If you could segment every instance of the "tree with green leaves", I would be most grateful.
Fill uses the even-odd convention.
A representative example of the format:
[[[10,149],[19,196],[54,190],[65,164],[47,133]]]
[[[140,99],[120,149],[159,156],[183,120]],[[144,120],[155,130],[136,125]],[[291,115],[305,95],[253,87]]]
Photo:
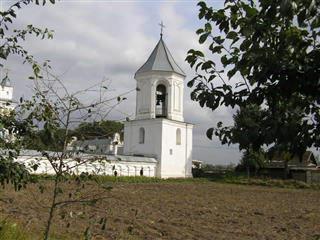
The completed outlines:
[[[57,129],[57,131],[55,131],[54,136],[48,136],[46,130],[42,129],[33,129],[33,130],[29,135],[25,136],[24,140],[25,142],[25,149],[35,150],[46,151],[62,151],[64,142],[64,137],[65,129]],[[71,135],[72,131],[72,130],[68,131]]]
[[[199,102],[200,106],[216,110],[221,106],[242,108],[252,104],[261,107],[264,116],[259,123],[260,131],[251,132],[257,136],[251,139],[256,148],[266,145],[276,145],[281,147],[292,155],[297,154],[302,155],[306,148],[313,146],[320,147],[320,106],[320,81],[320,70],[319,66],[320,56],[320,2],[313,0],[302,1],[294,0],[282,0],[270,1],[266,0],[252,1],[241,1],[226,0],[223,9],[214,9],[202,1],[198,3],[199,7],[199,19],[206,21],[204,27],[197,30],[199,37],[199,43],[209,45],[209,52],[206,56],[203,52],[193,49],[189,50],[186,60],[196,72],[196,76],[187,85],[193,88],[191,99]],[[224,134],[227,138],[222,137],[222,143],[236,142],[229,138],[232,128],[225,128]],[[208,130],[207,134],[210,139],[215,131],[213,128]],[[222,127],[220,122],[218,129]]]
[[[259,151],[254,151],[251,149],[248,150],[244,151],[242,157],[238,166],[238,168],[245,168],[247,173],[247,177],[250,178],[251,174],[251,169],[255,171],[255,175],[259,169],[264,167],[265,165],[265,154],[261,148]]]
[[[72,137],[77,137],[78,140],[84,140],[98,138],[107,138],[111,137],[116,133],[123,133],[123,123],[115,121],[109,120],[101,120],[103,121],[84,122],[80,122],[80,124],[74,128],[71,128],[68,132],[68,138],[70,142]],[[62,128],[57,130],[54,134],[55,136],[49,139],[46,132],[44,129],[35,130],[24,138],[25,142],[25,149],[32,149],[52,151],[62,151],[63,147],[65,129]]]
[[[23,164],[13,161],[20,155],[20,150],[24,145],[24,141],[23,136],[28,134],[32,131],[31,127],[30,129],[31,123],[28,119],[18,119],[19,113],[17,112],[11,111],[4,113],[0,111],[0,130],[1,128],[0,137],[0,183],[3,187],[7,184],[11,183],[14,187],[15,190],[19,190],[23,187],[25,187],[27,183],[30,179],[30,175],[25,166]]]
[[[239,144],[239,150],[244,151],[239,166],[245,168],[247,172],[248,177],[250,177],[250,169],[258,170],[260,168],[264,165],[264,154],[261,146],[265,141],[263,133],[263,129],[266,125],[267,117],[267,111],[262,109],[256,105],[250,105],[240,108],[233,116],[234,126],[223,127],[222,122],[219,122],[217,128],[215,128],[215,135],[218,136],[222,144]]]
[[[262,132],[267,120],[266,117],[266,111],[261,109],[258,105],[250,105],[239,108],[233,116],[234,125],[230,126],[224,127],[222,122],[217,123],[217,128],[209,130],[208,133],[208,137],[211,137],[213,133],[210,132],[214,130],[215,135],[218,136],[222,144],[239,144],[239,150],[247,150],[251,149],[258,152],[265,140]]]
[[[27,36],[31,35],[45,39],[45,38],[52,39],[53,37],[53,31],[48,29],[41,29],[36,27],[31,24],[27,25],[26,29],[13,29],[12,25],[17,16],[18,10],[31,4],[44,5],[48,2],[54,4],[56,0],[41,0],[43,1],[35,0],[20,0],[15,2],[11,5],[9,5],[8,9],[4,11],[0,11],[0,37],[1,41],[0,48],[0,58],[2,62],[0,66],[3,67],[6,60],[8,59],[9,55],[17,55],[21,57],[24,61],[31,64],[35,74],[38,75],[40,74],[40,70],[36,61],[32,55],[28,51],[21,43],[25,41]]]
[[[56,174],[52,176],[53,181],[52,198],[47,202],[48,218],[45,224],[43,239],[49,239],[54,217],[67,211],[67,207],[73,204],[93,205],[102,198],[100,194],[112,188],[99,185],[100,192],[87,196],[79,193],[84,186],[81,181],[91,176],[85,173],[78,176],[72,176],[79,166],[96,161],[108,161],[95,156],[87,156],[83,158],[77,153],[73,153],[67,150],[67,147],[73,128],[81,123],[94,121],[98,122],[104,120],[112,110],[126,99],[125,95],[134,90],[119,95],[115,97],[108,97],[106,93],[108,89],[103,82],[83,90],[70,92],[62,81],[52,73],[47,61],[42,64],[37,63],[32,56],[20,44],[28,34],[39,36],[43,38],[52,38],[52,32],[46,29],[42,30],[29,25],[26,30],[13,30],[11,25],[18,9],[31,3],[40,4],[39,0],[22,0],[16,2],[6,11],[0,13],[0,37],[2,41],[0,47],[0,58],[5,62],[10,54],[16,54],[22,57],[24,61],[32,65],[33,73],[30,79],[34,80],[34,95],[29,99],[21,99],[15,110],[5,115],[0,115],[0,126],[7,131],[9,135],[13,136],[12,141],[2,137],[0,139],[0,182],[3,184],[12,181],[18,190],[28,179],[29,174],[26,170],[26,166],[16,161],[22,148],[28,147],[26,140],[33,140],[34,135],[39,129],[41,133],[41,141],[45,141],[44,145],[51,145],[49,149],[40,144],[34,147],[38,152],[27,170],[36,169],[42,161],[46,161]],[[102,214],[107,214],[103,208],[103,213],[97,217],[102,230],[105,229],[106,219]],[[97,99],[84,100],[83,95],[88,92],[95,92]],[[65,184],[68,179],[70,185],[74,185],[67,194],[63,194]],[[89,219],[89,226],[85,231],[85,238],[91,235],[90,224],[95,218]],[[45,191],[40,182],[39,188],[40,192]],[[70,161],[74,163],[72,166],[68,165]],[[44,5],[46,0],[41,1]],[[49,1],[54,4],[54,0]]]
[[[80,123],[79,126],[74,129],[72,134],[75,136],[79,139],[90,139],[98,137],[99,138],[106,138],[111,137],[116,133],[122,133],[124,125],[120,122],[108,120],[101,120],[103,121],[86,122]]]
[[[90,156],[83,156],[76,152],[70,152],[67,147],[72,136],[73,128],[82,123],[96,120],[103,123],[109,123],[100,117],[106,118],[112,109],[126,100],[125,93],[115,97],[108,97],[107,93],[108,89],[103,87],[105,84],[103,82],[83,90],[72,92],[68,90],[62,81],[52,73],[45,63],[40,67],[45,76],[34,80],[34,94],[31,99],[24,100],[19,106],[24,113],[25,119],[31,119],[33,128],[41,130],[41,138],[50,144],[50,148],[60,150],[53,152],[40,145],[35,148],[41,155],[34,157],[35,161],[32,167],[36,169],[40,162],[44,160],[48,163],[50,167],[55,173],[52,177],[53,181],[52,198],[48,204],[49,213],[47,222],[45,226],[44,237],[45,240],[49,239],[52,225],[57,212],[73,204],[94,205],[97,201],[102,200],[101,196],[103,192],[111,190],[108,188],[100,187],[101,193],[93,196],[80,196],[79,192],[83,185],[80,184],[83,176],[87,176],[89,173],[78,172],[78,176],[70,179],[70,176],[74,175],[77,169],[86,164],[90,164],[96,162],[101,165],[103,161],[109,161],[104,157],[94,155]],[[68,189],[68,199],[63,198],[63,185],[68,180],[70,184],[74,184],[74,188]],[[86,92],[96,92],[97,99],[84,100],[83,97]],[[75,162],[70,166],[69,162]],[[105,225],[105,219],[101,223]]]
[[[0,134],[0,182],[2,185],[11,182],[17,190],[26,184],[29,178],[29,175],[24,166],[14,161],[16,159],[24,145],[23,137],[30,133],[32,124],[31,119],[23,119],[18,109],[4,113],[0,108],[0,132],[5,132],[7,136],[14,136],[14,141],[11,140],[4,136],[4,134]],[[53,31],[46,29],[41,29],[36,27],[31,24],[26,27],[26,29],[14,29],[13,24],[18,14],[18,10],[31,4],[47,4],[46,0],[21,0],[13,2],[6,10],[0,11],[0,69],[2,73],[5,66],[6,61],[10,55],[18,55],[26,62],[32,66],[33,71],[36,76],[41,76],[39,65],[34,58],[22,44],[26,39],[27,35],[31,35],[49,39],[53,37]],[[55,0],[50,0],[51,4],[55,3]]]

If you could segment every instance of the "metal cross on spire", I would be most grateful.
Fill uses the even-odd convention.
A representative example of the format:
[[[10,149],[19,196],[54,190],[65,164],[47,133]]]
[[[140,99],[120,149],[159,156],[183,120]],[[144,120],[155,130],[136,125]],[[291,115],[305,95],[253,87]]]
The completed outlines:
[[[163,22],[162,20],[160,24],[159,22],[159,26],[161,27],[161,32],[160,35],[162,39],[163,33],[163,28],[165,28],[165,24],[164,26]]]

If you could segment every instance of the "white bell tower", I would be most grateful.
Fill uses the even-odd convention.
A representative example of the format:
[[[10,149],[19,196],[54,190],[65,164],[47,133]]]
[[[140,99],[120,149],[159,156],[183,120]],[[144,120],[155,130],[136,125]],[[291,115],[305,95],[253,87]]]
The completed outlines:
[[[155,176],[164,178],[173,177],[191,177],[192,153],[192,133],[193,125],[184,122],[183,111],[183,93],[185,74],[175,61],[163,40],[162,33],[160,39],[147,61],[138,70],[135,74],[135,78],[137,86],[136,105],[136,119],[125,122],[124,139],[124,154],[131,155],[153,157],[157,159],[158,163]]]
[[[6,76],[1,80],[0,85],[0,111],[3,112],[7,110],[11,110],[14,108],[12,100],[13,94],[13,88],[11,84],[11,82],[8,76],[8,74],[6,74]]]
[[[185,74],[175,62],[161,37],[160,40],[153,51],[146,63],[136,72],[135,77],[137,84],[136,115],[136,119],[166,118],[172,120],[183,121],[183,93]]]
[[[13,89],[9,78],[7,73],[5,77],[1,80],[0,85],[0,117],[5,115],[9,113],[14,109],[14,106],[12,101]],[[14,138],[14,136],[9,134],[9,133],[6,129],[2,128],[0,128],[0,138],[4,138],[9,141],[13,140]]]

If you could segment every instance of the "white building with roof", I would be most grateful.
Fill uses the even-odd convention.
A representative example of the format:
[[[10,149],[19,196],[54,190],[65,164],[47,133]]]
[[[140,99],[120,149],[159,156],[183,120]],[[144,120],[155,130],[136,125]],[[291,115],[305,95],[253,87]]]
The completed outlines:
[[[136,106],[136,119],[125,122],[124,133],[124,154],[127,155],[151,157],[155,158],[157,162],[156,176],[161,178],[178,177],[191,177],[192,159],[192,136],[193,124],[184,122],[183,111],[183,100],[184,80],[186,76],[182,69],[178,66],[164,42],[161,34],[160,39],[155,48],[148,59],[140,69],[135,73],[135,78],[137,87]]]
[[[92,154],[101,154],[114,155],[123,154],[123,143],[121,140],[120,135],[119,133],[115,133],[111,139],[111,137],[107,138],[96,138],[94,139],[78,140],[75,136],[68,145],[67,148],[68,151],[79,152],[87,153]]]

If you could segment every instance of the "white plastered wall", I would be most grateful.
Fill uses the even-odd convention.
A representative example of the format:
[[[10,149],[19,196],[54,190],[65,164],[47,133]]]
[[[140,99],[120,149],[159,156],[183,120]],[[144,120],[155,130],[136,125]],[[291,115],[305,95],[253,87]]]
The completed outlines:
[[[156,163],[138,162],[129,162],[109,161],[89,162],[79,165],[79,161],[74,161],[71,159],[65,160],[67,166],[72,169],[71,173],[78,175],[82,173],[86,172],[90,174],[101,175],[109,175],[113,176],[115,171],[117,172],[117,176],[140,176],[140,170],[143,169],[143,176],[150,177],[155,177]],[[31,173],[36,174],[43,174],[54,175],[55,172],[50,163],[46,158],[39,156],[28,156],[20,155],[15,161],[24,164]],[[36,163],[38,164],[38,168],[34,171],[31,167],[29,167]],[[118,156],[121,157],[121,155]]]
[[[124,155],[142,155],[151,157],[155,157],[158,161],[156,172],[156,176],[161,178],[178,177],[191,177],[192,153],[192,131],[193,125],[182,122],[175,121],[162,118],[157,119],[151,119],[130,121],[125,123],[124,136]],[[139,143],[139,130],[142,126],[145,130],[145,141],[143,144]],[[181,130],[181,144],[177,146],[176,137],[176,132],[178,128]]]
[[[147,119],[143,120],[137,120],[133,121],[125,122],[124,127],[124,155],[142,155],[150,157],[155,157],[157,158],[161,156],[161,141],[162,123],[161,119]],[[145,140],[143,144],[139,142],[140,138],[139,137],[139,130],[143,127],[145,131]]]
[[[191,172],[192,158],[192,133],[193,125],[188,123],[166,120],[164,119],[163,123],[162,134],[162,149],[160,165],[160,178],[188,177],[192,176]],[[177,129],[180,129],[181,133],[181,143],[179,146],[177,143]]]

